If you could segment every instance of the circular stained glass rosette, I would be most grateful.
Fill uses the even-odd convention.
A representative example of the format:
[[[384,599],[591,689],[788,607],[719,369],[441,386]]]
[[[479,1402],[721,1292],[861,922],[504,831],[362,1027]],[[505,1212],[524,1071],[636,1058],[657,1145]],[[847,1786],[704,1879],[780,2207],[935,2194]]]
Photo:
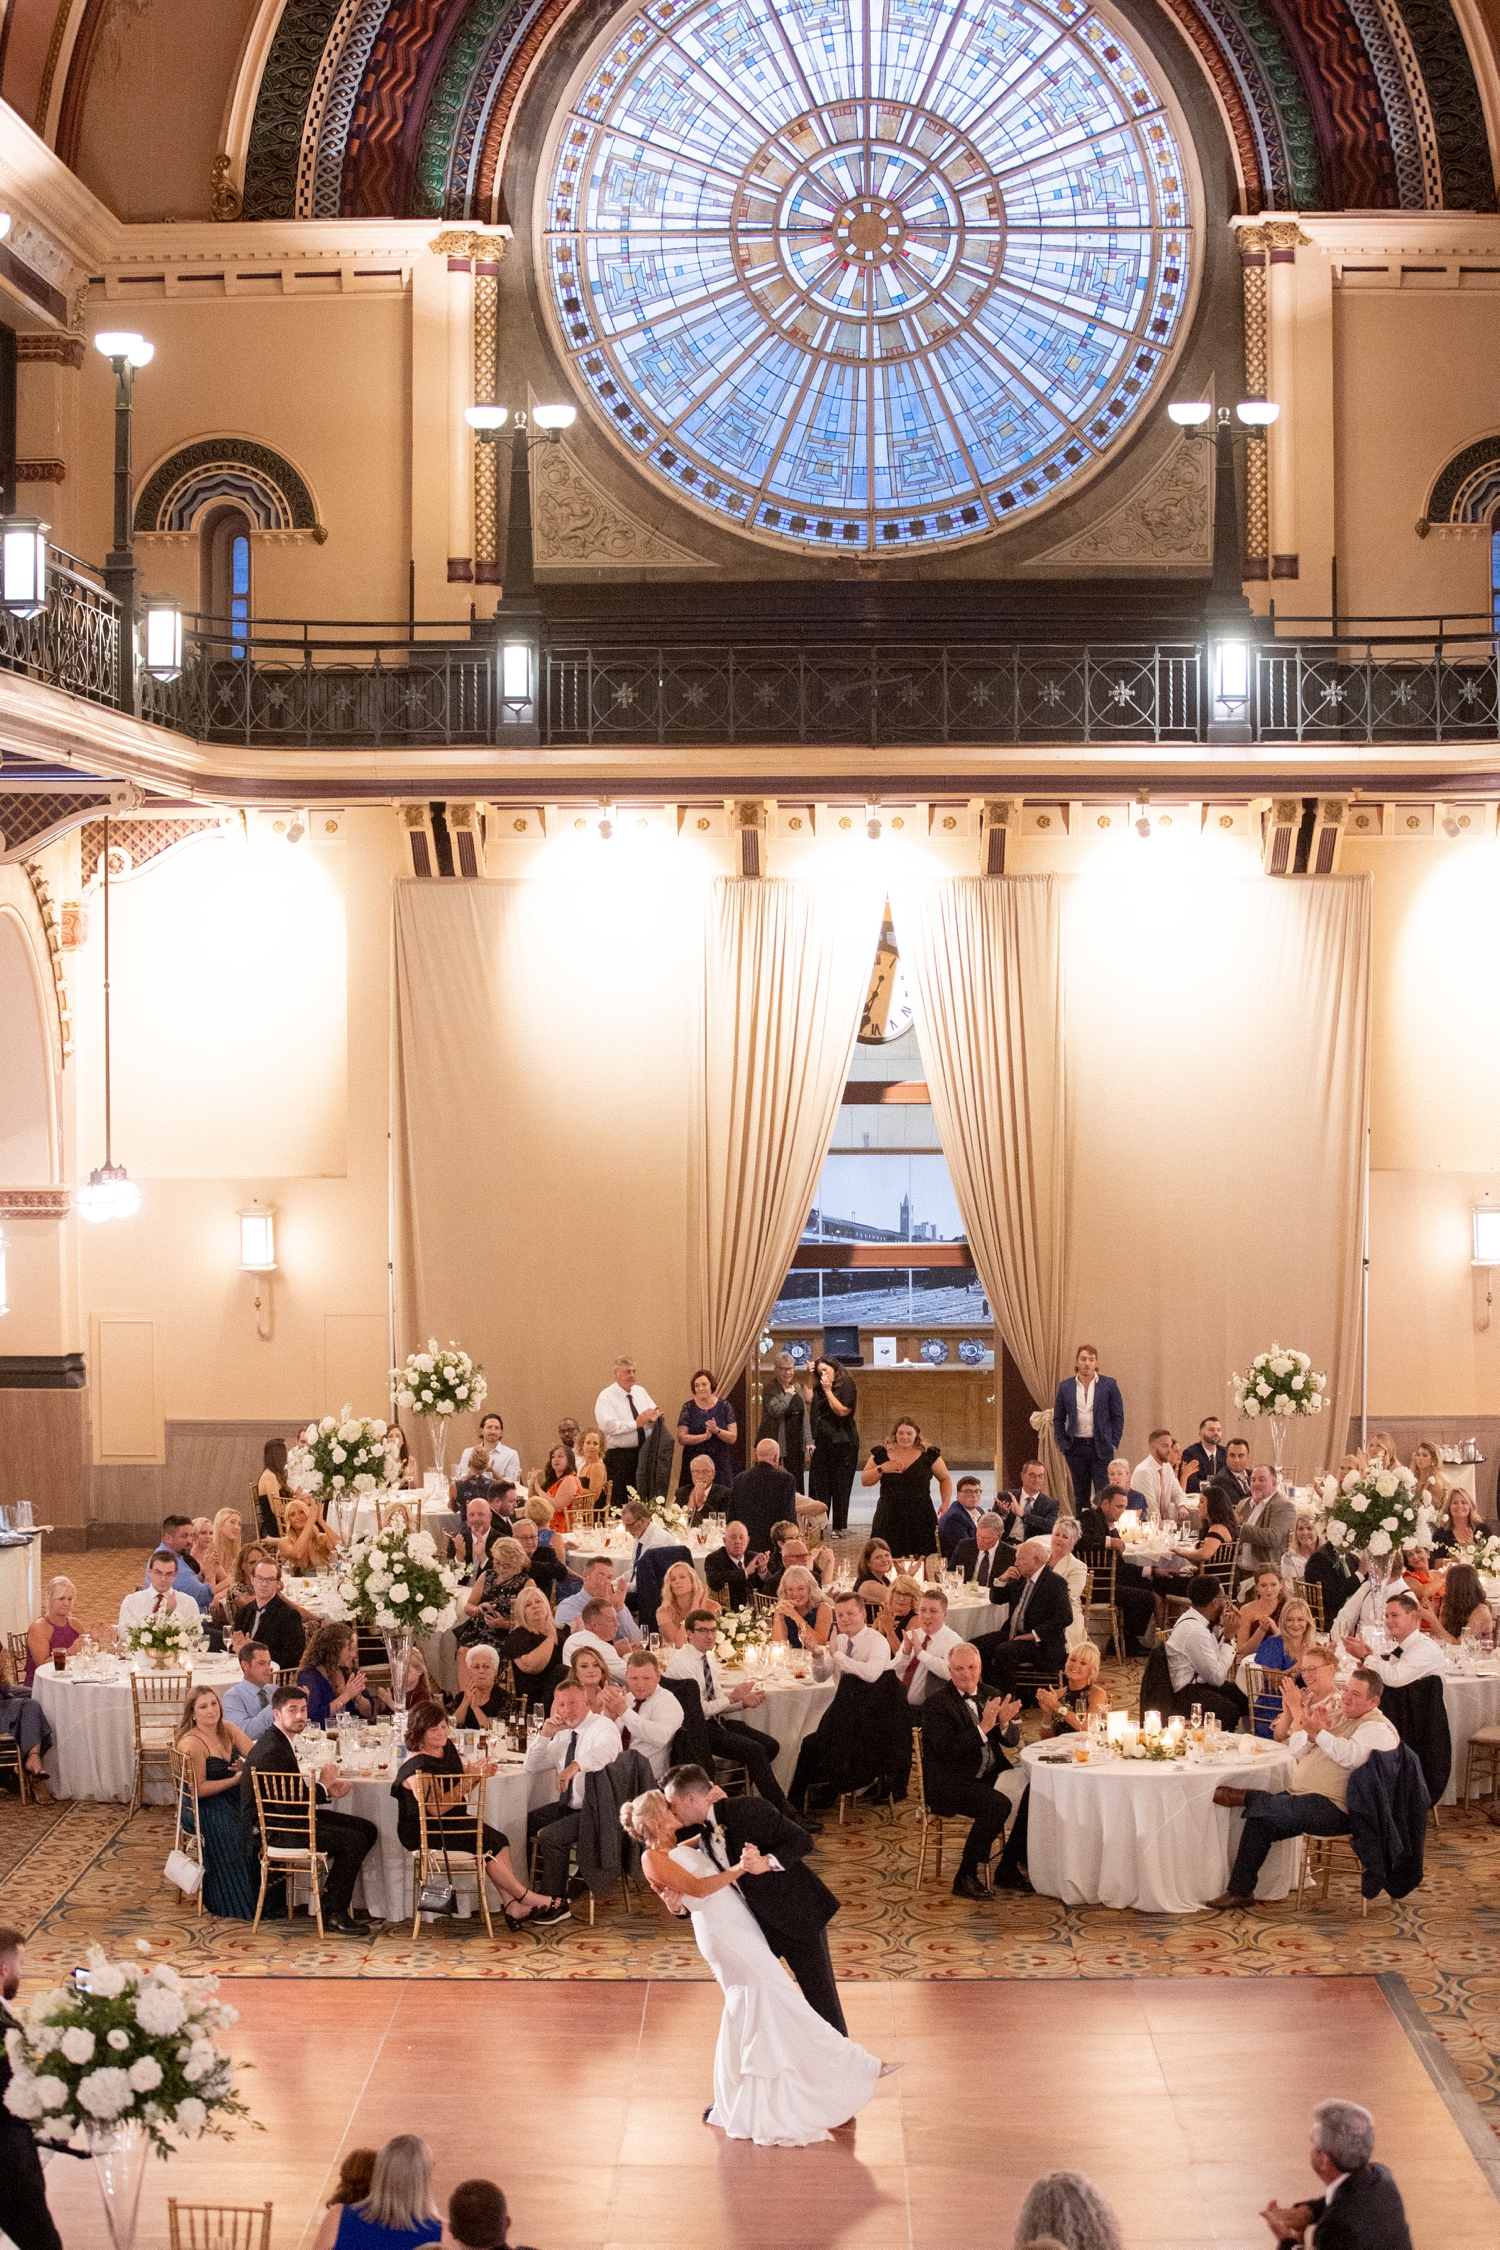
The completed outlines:
[[[1195,251],[1183,136],[1138,47],[1098,10],[1062,0],[659,0],[624,21],[584,74],[558,127],[540,219],[549,311],[580,388],[620,442],[675,493],[740,530],[807,548],[871,555],[977,538],[1059,496],[1117,443],[1159,384],[1191,304]]]

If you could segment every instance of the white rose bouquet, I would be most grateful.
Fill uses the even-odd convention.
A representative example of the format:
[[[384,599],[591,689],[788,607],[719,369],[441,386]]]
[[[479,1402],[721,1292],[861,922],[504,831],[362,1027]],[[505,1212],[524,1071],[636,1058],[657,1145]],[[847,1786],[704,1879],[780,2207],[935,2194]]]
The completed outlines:
[[[400,1473],[400,1445],[384,1420],[353,1416],[347,1403],[338,1417],[328,1416],[308,1426],[288,1455],[287,1477],[295,1490],[327,1499],[372,1493],[394,1484]]]
[[[1455,1548],[1445,1559],[1449,1565],[1470,1565],[1484,1577],[1500,1577],[1500,1538],[1493,1534],[1481,1533],[1472,1545]]]
[[[403,1367],[392,1370],[393,1396],[402,1410],[423,1417],[447,1417],[457,1413],[478,1412],[488,1388],[483,1374],[467,1353],[451,1342],[447,1349],[440,1349],[435,1338],[430,1340],[426,1351],[411,1355]]]
[[[731,1667],[743,1664],[746,1653],[751,1647],[763,1645],[769,1640],[769,1620],[757,1614],[752,1603],[740,1610],[723,1612],[718,1622],[715,1655],[720,1663]]]
[[[1399,1554],[1402,1545],[1415,1541],[1424,1511],[1411,1470],[1403,1467],[1351,1470],[1340,1482],[1329,1476],[1321,1487],[1323,1535],[1335,1549],[1363,1549],[1377,1560]]]
[[[189,1658],[207,1645],[201,1614],[192,1597],[181,1595],[174,1610],[155,1613],[127,1627],[125,1637],[131,1652],[163,1657]]]
[[[689,1540],[693,1526],[688,1512],[675,1500],[667,1496],[643,1500],[634,1487],[627,1487],[627,1496],[630,1501],[645,1508],[653,1520],[661,1524],[684,1543]]]
[[[1252,1421],[1264,1415],[1285,1420],[1322,1413],[1326,1376],[1313,1372],[1307,1354],[1273,1344],[1269,1351],[1258,1354],[1246,1374],[1234,1373],[1229,1377],[1237,1413]]]
[[[381,1632],[408,1631],[422,1639],[453,1626],[458,1615],[457,1574],[440,1560],[435,1540],[425,1531],[411,1532],[398,1525],[354,1545],[344,1583],[345,1600],[350,1617]]]
[[[163,2157],[173,2152],[169,2132],[194,2140],[207,2130],[228,2137],[223,2120],[249,2113],[233,2092],[233,2064],[210,2035],[237,2021],[237,2011],[214,2001],[217,1978],[183,1978],[167,1963],[112,1962],[95,1946],[87,1954],[86,1985],[65,1985],[13,2009],[15,2023],[4,2040],[13,2072],[5,2099],[10,2113],[30,2124],[35,2138],[88,2152],[90,2125],[139,2124]],[[150,1954],[150,1945],[137,1940],[139,1952]]]

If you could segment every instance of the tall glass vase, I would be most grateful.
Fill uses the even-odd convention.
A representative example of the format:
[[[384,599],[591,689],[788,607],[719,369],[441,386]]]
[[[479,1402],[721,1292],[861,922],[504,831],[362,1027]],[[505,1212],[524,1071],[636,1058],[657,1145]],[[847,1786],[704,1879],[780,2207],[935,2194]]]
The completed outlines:
[[[1283,1459],[1287,1425],[1284,1418],[1272,1415],[1269,1422],[1269,1436],[1278,1490],[1283,1488]]]
[[[134,2250],[140,2193],[150,2141],[145,2128],[135,2121],[89,2124],[87,2130],[94,2173],[103,2201],[111,2250]]]
[[[398,1740],[404,1740],[407,1708],[407,1689],[414,1638],[409,1629],[385,1630],[383,1636],[390,1668],[392,1701],[395,1707],[395,1722]]]
[[[434,1469],[433,1474],[445,1495],[448,1481],[445,1464],[446,1448],[449,1423],[448,1417],[434,1414],[430,1419]]]

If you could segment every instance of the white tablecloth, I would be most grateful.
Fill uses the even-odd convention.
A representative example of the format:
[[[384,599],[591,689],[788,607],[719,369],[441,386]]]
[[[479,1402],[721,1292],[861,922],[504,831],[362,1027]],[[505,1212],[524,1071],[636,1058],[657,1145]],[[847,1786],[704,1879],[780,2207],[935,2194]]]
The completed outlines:
[[[1242,1827],[1240,1812],[1212,1804],[1213,1792],[1221,1784],[1277,1790],[1284,1787],[1293,1761],[1279,1745],[1251,1749],[1247,1738],[1237,1738],[1235,1747],[1195,1765],[1095,1758],[1086,1766],[1050,1762],[1036,1743],[1021,1754],[1031,1777],[1027,1856],[1029,1876],[1036,1890],[1072,1905],[1100,1905],[1159,1913],[1191,1913],[1224,1891]],[[1275,1845],[1260,1875],[1257,1897],[1283,1898],[1291,1884],[1298,1845],[1288,1842]]]
[[[378,1841],[363,1863],[352,1902],[363,1906],[377,1919],[397,1921],[412,1915],[412,1855],[397,1842],[398,1805],[391,1794],[393,1773],[370,1778],[351,1777],[350,1794],[337,1800],[333,1809],[374,1821],[379,1831]],[[528,1776],[519,1763],[506,1766],[486,1784],[485,1822],[507,1834],[515,1874],[523,1883],[527,1877],[526,1822],[529,1809],[556,1796],[555,1777],[546,1773]],[[461,1878],[455,1885],[461,1918],[473,1913],[473,1886]],[[504,1902],[491,1884],[488,1895],[492,1914],[497,1916]]]
[[[987,1590],[981,1590],[977,1598],[970,1593],[949,1598],[946,1623],[967,1641],[999,1629],[1008,1611],[1008,1604],[991,1603]]]
[[[41,1615],[41,1557],[42,1533],[36,1532],[22,1545],[8,1545],[0,1549],[0,1634],[23,1633]]]
[[[1500,1677],[1471,1677],[1452,1672],[1444,1679],[1444,1697],[1452,1742],[1452,1770],[1448,1786],[1441,1801],[1443,1805],[1455,1805],[1463,1786],[1470,1737],[1481,1727],[1500,1724]]]
[[[43,1706],[55,1740],[46,1761],[49,1783],[57,1796],[125,1801],[131,1797],[134,1767],[134,1731],[128,1671],[123,1666],[111,1677],[96,1681],[79,1678],[71,1669],[60,1674],[50,1667],[38,1671],[33,1691]],[[211,1655],[194,1666],[194,1682],[222,1689],[241,1676],[238,1662]],[[170,1784],[153,1780],[147,1787],[148,1802],[170,1802]]]
[[[796,1769],[798,1753],[806,1736],[815,1732],[836,1691],[837,1681],[833,1677],[821,1682],[810,1678],[802,1681],[783,1673],[751,1674],[725,1668],[720,1677],[731,1687],[749,1678],[766,1688],[766,1703],[757,1707],[726,1714],[774,1737],[781,1747],[773,1762],[774,1775],[784,1791],[789,1789]],[[673,1684],[668,1678],[664,1683],[669,1690]]]

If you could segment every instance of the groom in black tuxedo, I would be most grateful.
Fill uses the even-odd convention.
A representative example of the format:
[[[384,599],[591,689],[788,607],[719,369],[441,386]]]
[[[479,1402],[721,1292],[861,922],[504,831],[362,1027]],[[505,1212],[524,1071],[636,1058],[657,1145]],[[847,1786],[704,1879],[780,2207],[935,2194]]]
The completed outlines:
[[[840,1903],[818,1876],[802,1864],[815,1839],[765,1799],[751,1796],[728,1798],[701,1766],[686,1764],[670,1768],[662,1783],[681,1840],[696,1839],[709,1858],[722,1867],[736,1863],[746,1842],[781,1861],[782,1871],[741,1878],[740,1893],[774,1953],[786,1962],[810,2006],[844,2037],[847,2027],[836,1990],[826,1930]],[[688,1908],[679,1893],[659,1893],[673,1914],[685,1914]]]

